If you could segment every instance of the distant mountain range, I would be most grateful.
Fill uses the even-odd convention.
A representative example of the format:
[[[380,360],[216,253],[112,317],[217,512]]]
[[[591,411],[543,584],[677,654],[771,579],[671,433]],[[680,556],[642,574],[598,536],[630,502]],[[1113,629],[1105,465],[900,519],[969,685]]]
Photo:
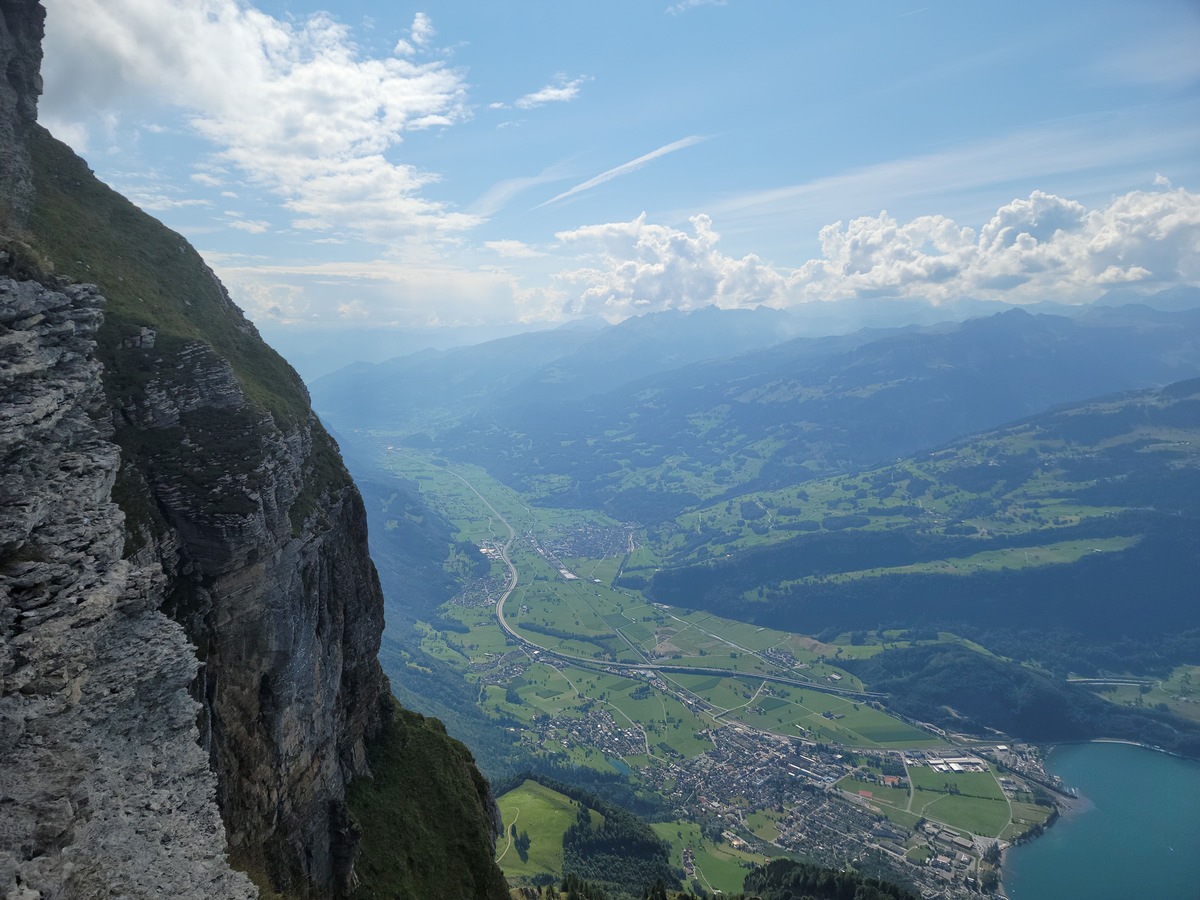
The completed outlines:
[[[1165,312],[1142,306],[1088,307],[1071,318],[1013,310],[978,320],[820,338],[787,338],[787,318],[771,311],[671,313],[641,317],[595,333],[565,330],[524,334],[454,351],[419,353],[378,365],[351,367],[311,384],[315,407],[336,429],[381,428],[403,432],[452,459],[479,463],[510,484],[549,504],[602,507],[617,517],[652,524],[703,502],[880,463],[1062,404],[1121,390],[1165,384],[1200,374],[1200,310]]]
[[[258,323],[266,340],[294,366],[309,383],[357,363],[378,364],[426,350],[444,351],[471,346],[537,330],[598,331],[622,327],[593,316],[561,324],[519,324],[409,328],[337,328],[274,324],[270,319]],[[785,311],[763,310],[779,327],[775,340],[791,337],[825,337],[852,333],[864,328],[889,329],[928,325],[988,316],[1016,307],[1035,314],[1075,315],[1081,308],[1048,302],[1017,307],[1003,302],[966,299],[935,305],[924,300],[895,298],[858,298],[826,303],[814,302]],[[1165,311],[1178,311],[1200,307],[1200,287],[1180,286],[1151,295],[1124,288],[1111,291],[1095,301],[1095,306],[1145,305]],[[737,314],[744,316],[755,311],[745,309]],[[668,318],[684,314],[668,312]]]

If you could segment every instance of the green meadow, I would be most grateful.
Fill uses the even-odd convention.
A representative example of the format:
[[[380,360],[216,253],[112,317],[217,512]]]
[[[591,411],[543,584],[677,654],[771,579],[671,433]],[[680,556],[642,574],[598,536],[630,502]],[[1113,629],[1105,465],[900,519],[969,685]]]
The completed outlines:
[[[497,860],[507,878],[514,879],[546,873],[561,877],[563,857],[562,837],[576,819],[579,803],[535,781],[528,780],[497,799],[504,829],[497,843]],[[527,861],[521,859],[513,842],[511,830],[514,825],[518,833],[527,832],[530,838]],[[603,816],[594,810],[590,810],[594,822],[603,823]]]
[[[695,865],[695,872],[692,878],[684,879],[689,883],[694,880],[699,882],[706,892],[731,894],[740,893],[746,875],[751,868],[767,861],[767,857],[753,851],[736,849],[726,842],[714,843],[703,836],[700,827],[692,823],[678,822],[655,823],[651,826],[658,836],[671,845],[671,865],[683,869],[683,851],[685,847],[691,849]]]

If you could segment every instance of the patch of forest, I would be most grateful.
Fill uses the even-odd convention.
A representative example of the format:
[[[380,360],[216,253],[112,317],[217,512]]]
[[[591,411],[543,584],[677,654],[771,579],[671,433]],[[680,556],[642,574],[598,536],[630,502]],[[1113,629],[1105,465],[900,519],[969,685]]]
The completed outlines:
[[[773,861],[749,874],[744,885],[745,897],[761,900],[918,900],[919,895],[900,886],[852,872],[829,869],[806,863],[783,859]]]
[[[648,585],[648,594],[656,601],[799,633],[925,627],[982,634],[1004,631],[1010,646],[1027,630],[1070,633],[1082,643],[1076,658],[1086,669],[1106,667],[1111,649],[1125,641],[1165,641],[1161,649],[1177,653],[1154,653],[1158,665],[1178,665],[1191,648],[1171,639],[1200,626],[1200,608],[1195,603],[1195,585],[1200,583],[1200,519],[1131,514],[1087,523],[1066,531],[1076,537],[1142,532],[1141,542],[1121,552],[1086,555],[1074,564],[960,574],[910,573],[844,580],[819,579],[777,588],[778,581],[952,556],[961,539],[940,539],[895,531],[854,534],[816,535],[717,562],[657,573]],[[1020,545],[1029,535],[975,544],[978,550]],[[1027,653],[1045,649],[1035,640]]]
[[[1085,687],[1067,683],[1041,671],[949,644],[887,650],[868,659],[843,661],[842,665],[879,691],[889,694],[887,705],[892,711],[954,731],[990,736],[993,729],[1033,742],[1059,742],[1109,738],[1133,741],[1191,757],[1200,757],[1200,724],[1183,719],[1166,710],[1120,706],[1105,701]]]

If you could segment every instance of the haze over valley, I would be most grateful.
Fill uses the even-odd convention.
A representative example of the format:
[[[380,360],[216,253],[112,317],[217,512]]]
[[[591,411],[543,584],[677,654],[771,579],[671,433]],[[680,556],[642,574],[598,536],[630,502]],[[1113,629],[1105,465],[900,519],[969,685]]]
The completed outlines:
[[[846,6],[711,0],[413,6],[350,0],[331,12],[298,0],[0,0],[0,459],[0,894],[25,900],[62,896],[684,900],[717,897],[877,900],[1169,896],[1200,878],[1190,813],[1200,801],[1200,13],[1189,1],[911,6],[884,0]]]

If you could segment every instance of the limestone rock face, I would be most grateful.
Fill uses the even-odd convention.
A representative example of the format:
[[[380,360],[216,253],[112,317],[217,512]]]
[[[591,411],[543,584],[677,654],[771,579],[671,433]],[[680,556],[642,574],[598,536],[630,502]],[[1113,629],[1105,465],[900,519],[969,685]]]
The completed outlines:
[[[10,900],[69,897],[251,898],[257,891],[237,868],[294,897],[336,897],[351,890],[360,837],[346,808],[346,785],[369,772],[365,744],[390,722],[393,708],[377,657],[383,626],[383,597],[367,548],[365,511],[334,444],[312,413],[300,378],[261,338],[191,246],[98,181],[84,162],[35,123],[43,12],[32,0],[0,0],[0,273],[25,279],[0,278],[0,895]],[[107,301],[93,287],[65,285],[69,276],[98,281]]]
[[[187,693],[199,665],[182,629],[159,611],[168,582],[156,560],[123,558],[124,516],[110,496],[120,465],[119,451],[106,434],[100,367],[92,355],[102,299],[88,286],[52,291],[36,283],[0,279],[0,620],[0,893],[21,898],[110,895],[249,898],[258,892],[225,860],[223,827],[215,800],[217,782],[198,740],[197,704]]]
[[[42,55],[41,44],[44,28],[45,11],[37,0],[5,0],[0,6],[0,225],[21,227],[27,217],[32,199],[29,156],[24,139],[37,120],[37,101],[42,89],[40,70]]]
[[[336,892],[348,886],[357,839],[344,808],[344,787],[352,776],[366,774],[364,739],[377,731],[387,709],[385,684],[376,658],[383,626],[382,597],[366,548],[365,512],[328,439],[313,419],[285,433],[246,400],[228,363],[202,343],[188,342],[173,354],[159,345],[124,349],[149,376],[144,389],[118,409],[118,436],[158,519],[148,524],[143,553],[151,554],[167,573],[170,613],[183,624],[204,663],[197,694],[204,707],[205,736],[220,783],[220,799],[233,855],[265,870],[276,884],[296,891],[309,884]],[[333,472],[317,471],[322,459]]]

